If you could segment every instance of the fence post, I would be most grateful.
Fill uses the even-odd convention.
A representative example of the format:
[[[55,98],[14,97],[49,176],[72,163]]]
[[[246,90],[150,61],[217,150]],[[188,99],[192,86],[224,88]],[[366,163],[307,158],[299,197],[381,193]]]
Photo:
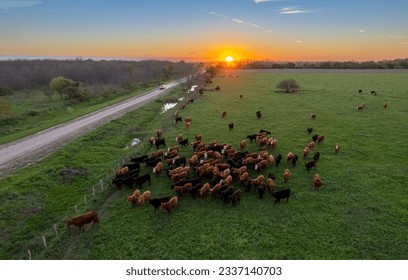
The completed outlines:
[[[28,251],[29,260],[31,260],[32,259],[31,254],[31,253],[30,249],[26,250]]]
[[[47,245],[46,240],[44,234],[42,237],[43,243],[45,247],[46,249],[47,247]]]
[[[54,227],[53,225],[55,233],[57,238],[59,238],[59,237],[56,224],[54,224]]]

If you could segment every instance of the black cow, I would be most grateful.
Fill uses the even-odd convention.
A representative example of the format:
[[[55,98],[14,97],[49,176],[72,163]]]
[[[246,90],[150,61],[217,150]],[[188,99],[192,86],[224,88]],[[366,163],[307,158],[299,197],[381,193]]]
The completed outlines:
[[[313,143],[314,142],[316,142],[319,135],[316,134],[312,136]]]
[[[278,167],[282,159],[282,155],[280,154],[278,154],[275,158],[275,163],[277,167]]]
[[[287,189],[279,191],[276,191],[272,193],[272,197],[276,198],[275,199],[275,205],[278,202],[280,202],[280,199],[284,199],[286,198],[288,203],[291,192],[290,188]]]
[[[178,158],[174,160],[173,161],[173,165],[177,166],[177,167],[183,164],[183,166],[185,166],[187,162],[186,159],[186,158],[187,157],[183,156]]]
[[[152,167],[154,168],[157,164],[157,163],[162,161],[163,160],[159,157],[160,158],[149,158],[146,162],[146,167]]]
[[[292,166],[295,167],[296,167],[296,163],[298,159],[298,156],[295,154],[293,158],[291,160]]]
[[[256,134],[251,134],[253,135],[247,135],[246,139],[247,137],[250,141],[251,144],[253,140],[256,140],[257,136]]]
[[[188,138],[184,139],[177,142],[182,146],[188,146]]]
[[[262,112],[258,111],[256,113],[257,118],[260,119],[261,117],[261,113]]]
[[[258,193],[259,199],[262,199],[266,189],[266,184],[262,182],[258,187],[257,189]]]
[[[240,190],[236,190],[230,197],[229,195],[229,200],[232,204],[232,206],[236,206],[239,201],[240,203],[241,196],[241,192]]]
[[[316,152],[315,154],[314,152],[313,158],[316,162],[318,160],[320,156],[320,152]]]
[[[271,132],[266,130],[260,129],[260,133],[267,133],[265,134],[270,135],[271,133]]]
[[[175,119],[175,123],[182,122],[182,117],[178,116],[180,117],[176,117]]]
[[[149,201],[149,205],[150,203],[153,207],[154,205],[154,211],[156,211],[161,205],[161,203],[165,203],[169,201],[171,198],[171,196],[163,196],[165,197],[155,198],[151,198]]]
[[[144,183],[148,182],[149,186],[151,185],[151,178],[150,173],[146,173],[148,174],[145,174],[136,178],[133,180],[136,185],[141,189]]]
[[[135,162],[133,163],[129,163],[122,166],[123,167],[128,167],[129,171],[140,169],[140,164],[139,162]]]
[[[229,123],[228,125],[230,130],[234,128],[234,123]]]
[[[228,186],[225,190],[220,193],[220,197],[224,202],[226,205],[229,201],[229,197],[233,194],[235,190],[233,186]]]
[[[271,171],[268,175],[268,180],[270,178],[274,180],[275,182],[276,178],[276,177],[274,173],[272,172]]]
[[[198,193],[202,186],[202,183],[197,183],[199,184],[193,185],[194,186],[188,189],[188,190],[191,195],[192,199],[196,199]]]
[[[362,91],[363,90],[359,89],[359,93],[362,93]]]
[[[141,163],[146,161],[148,159],[148,155],[142,155],[144,156],[140,156],[135,158],[131,158],[131,162]]]
[[[155,145],[158,150],[160,146],[162,146],[166,147],[165,138],[158,138],[160,139],[155,139],[154,141],[154,145]]]
[[[308,135],[309,133],[310,135],[313,131],[313,128],[311,127],[309,128],[307,128]]]
[[[216,151],[220,153],[222,152],[224,146],[222,145],[213,145],[215,146],[211,146],[207,149],[213,151],[215,152]]]
[[[315,168],[316,164],[316,161],[314,160],[312,160],[308,162],[305,164],[305,167],[308,172],[313,168]]]

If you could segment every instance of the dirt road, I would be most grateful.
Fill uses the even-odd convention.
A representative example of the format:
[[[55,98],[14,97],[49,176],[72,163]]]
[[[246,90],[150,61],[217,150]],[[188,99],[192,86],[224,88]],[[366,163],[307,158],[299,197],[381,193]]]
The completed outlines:
[[[184,78],[167,84],[167,89],[163,90],[157,89],[108,107],[97,111],[60,125],[53,127],[16,141],[9,143],[0,146],[0,179],[21,168],[30,165],[45,157],[60,148],[64,145],[106,123],[127,113],[136,109],[166,93],[170,89],[184,82]]]

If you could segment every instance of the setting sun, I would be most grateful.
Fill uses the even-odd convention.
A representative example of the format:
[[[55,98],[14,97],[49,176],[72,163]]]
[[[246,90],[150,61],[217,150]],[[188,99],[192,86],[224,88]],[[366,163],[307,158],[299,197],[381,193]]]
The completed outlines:
[[[230,62],[234,61],[234,58],[232,56],[229,56],[225,57],[225,59],[226,62]]]

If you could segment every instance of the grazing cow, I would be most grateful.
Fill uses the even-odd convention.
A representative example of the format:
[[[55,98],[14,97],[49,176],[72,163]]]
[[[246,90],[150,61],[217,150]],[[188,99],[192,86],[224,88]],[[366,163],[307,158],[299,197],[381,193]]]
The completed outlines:
[[[185,118],[185,121],[186,123],[189,122],[191,123],[192,121],[192,117],[189,117]]]
[[[308,135],[309,133],[310,135],[313,131],[313,128],[311,127],[309,128],[307,128]]]
[[[157,163],[162,161],[163,160],[159,157],[160,158],[149,158],[146,162],[146,167],[153,167],[151,168],[155,167]]]
[[[138,197],[141,195],[139,188],[138,190],[137,188],[131,196],[128,196],[128,201],[130,201],[134,207],[136,205]]]
[[[311,149],[313,149],[315,147],[315,143],[316,142],[312,141],[308,144],[308,148]]]
[[[358,92],[361,93],[362,93],[362,90],[360,88]]]
[[[173,196],[169,201],[165,203],[161,203],[160,209],[166,209],[167,213],[171,213],[172,210],[178,207],[178,198],[177,196]]]
[[[230,123],[228,124],[229,130],[230,130],[234,128],[234,123]]]
[[[242,140],[240,143],[240,148],[242,151],[245,147],[246,149],[247,143],[247,141],[246,140]]]
[[[209,183],[205,183],[200,189],[199,191],[200,195],[200,197],[204,197],[208,192],[209,194],[209,192],[211,188],[210,189],[210,185]]]
[[[143,184],[147,182],[148,182],[149,186],[151,185],[151,177],[149,173],[147,173],[143,175],[136,178],[134,183],[140,188],[142,188]]]
[[[188,138],[181,140],[178,142],[181,146],[186,147],[184,146],[188,146],[188,140],[189,142]]]
[[[186,183],[186,184],[179,186],[181,185],[176,185],[174,188],[174,189],[176,193],[176,194],[181,196],[185,193],[189,191],[188,190],[192,187],[192,183]]]
[[[270,165],[273,165],[275,163],[275,159],[273,155],[272,154],[268,156],[268,161]]]
[[[182,117],[181,116],[177,116],[177,118],[176,116],[174,121],[175,123],[182,122]]]
[[[316,142],[319,135],[316,134],[312,136],[312,141],[315,142]]]
[[[317,138],[317,143],[319,143],[323,142],[325,137],[323,136],[325,135],[319,135]]]
[[[263,196],[265,192],[266,188],[266,185],[263,181],[259,186],[258,184],[257,190],[259,199],[263,199]]]
[[[285,184],[287,181],[288,181],[291,175],[290,171],[288,170],[290,169],[285,169],[283,175]]]
[[[340,147],[338,143],[336,143],[335,148],[335,153],[336,155],[339,151]]]
[[[202,183],[199,183],[195,185],[189,189],[188,190],[191,195],[192,199],[196,199],[196,197],[200,190],[202,186]]]
[[[153,207],[154,205],[154,210],[156,213],[156,211],[161,205],[161,203],[165,203],[169,201],[172,198],[169,196],[165,196],[163,197],[155,198],[151,198],[149,201],[149,205],[150,203]]]
[[[188,173],[186,171],[182,171],[182,172],[178,174],[174,174],[171,176],[171,180],[174,182],[181,181],[179,180],[184,179],[188,177]]]
[[[84,225],[93,222],[92,227],[93,227],[95,223],[98,224],[99,224],[99,219],[98,215],[96,211],[91,211],[89,212],[88,212],[73,218],[67,220],[66,223],[67,227],[70,228],[70,225],[74,225],[74,226],[78,227],[79,232],[83,232],[85,229],[84,230]]]
[[[140,156],[135,158],[131,158],[131,162],[140,163],[144,162],[148,159],[148,155],[142,155],[144,156]]]
[[[319,174],[315,174],[313,178],[313,182],[314,184],[315,190],[319,190],[322,185],[324,184]]]
[[[295,155],[291,152],[289,152],[286,156],[286,160],[287,162],[291,162],[291,161],[294,156]]]
[[[270,178],[274,180],[276,180],[276,177],[274,173],[272,172],[271,171],[268,175],[268,180]]]
[[[124,175],[129,172],[129,168],[126,166],[121,169],[119,170],[116,170],[116,177],[119,177]]]
[[[191,125],[191,122],[186,122],[185,125],[187,129],[189,129]]]
[[[267,160],[263,160],[261,161],[257,164],[255,165],[255,169],[258,173],[266,169],[267,165]]]
[[[313,159],[313,160],[317,161],[318,160],[320,156],[320,152],[316,152],[315,154],[314,152]]]
[[[155,173],[157,177],[160,176],[161,173],[163,169],[163,165],[162,162],[158,162],[154,168],[153,169],[153,173]]]
[[[310,151],[310,149],[311,148],[307,147],[305,149],[304,147],[303,154],[303,155],[305,159],[308,155]]]
[[[246,138],[248,138],[250,141],[251,144],[253,140],[256,140],[257,136],[257,134],[253,134],[251,135],[247,135]]]
[[[311,119],[314,120],[315,120],[317,115],[314,111],[311,115]]]
[[[386,102],[384,102],[383,106],[385,110],[388,106],[388,103]]]
[[[308,162],[305,164],[305,167],[308,172],[313,168],[315,168],[316,164],[316,161],[314,160],[312,160]]]
[[[153,136],[151,137],[150,138],[149,136],[148,141],[151,146],[154,145],[155,139]]]
[[[151,158],[153,159],[160,158],[164,156],[164,151],[161,149],[156,152],[153,152]]]
[[[275,157],[275,161],[276,167],[278,167],[282,159],[282,158],[281,154],[279,154]]]
[[[362,104],[357,106],[357,110],[360,111],[362,111],[365,107],[365,103]]]
[[[243,99],[243,94],[242,94],[238,97],[241,99]]]
[[[140,163],[136,162],[132,163],[129,163],[124,165],[123,167],[127,167],[129,168],[129,172],[137,170],[140,170]]]
[[[257,118],[260,119],[261,117],[261,113],[262,112],[258,111],[256,113]]]
[[[275,198],[275,205],[278,201],[279,203],[281,199],[285,199],[286,198],[288,203],[291,192],[290,188],[287,189],[273,192],[271,196]]]
[[[221,90],[220,89],[220,86],[216,86],[215,89],[217,91]]]
[[[224,111],[221,116],[222,118],[226,117],[227,112],[225,111]]]
[[[239,203],[241,199],[241,192],[240,190],[236,190],[230,197],[229,195],[229,202],[231,202],[232,206],[236,206],[238,202]]]
[[[157,137],[160,138],[161,138],[162,134],[161,128],[160,130],[159,128],[156,132]]]
[[[166,146],[165,139],[165,138],[161,139],[155,139],[154,144],[155,145],[158,150],[160,146]]]
[[[296,167],[296,163],[298,159],[298,155],[295,154],[291,160],[291,163],[293,167]]]
[[[268,178],[267,181],[267,185],[269,189],[270,194],[272,195],[273,192],[275,188],[275,183],[274,179],[270,178]]]
[[[151,192],[148,190],[144,192],[143,193],[142,195],[138,197],[138,202],[143,208],[145,205],[145,203],[149,201],[151,197]]]

